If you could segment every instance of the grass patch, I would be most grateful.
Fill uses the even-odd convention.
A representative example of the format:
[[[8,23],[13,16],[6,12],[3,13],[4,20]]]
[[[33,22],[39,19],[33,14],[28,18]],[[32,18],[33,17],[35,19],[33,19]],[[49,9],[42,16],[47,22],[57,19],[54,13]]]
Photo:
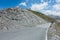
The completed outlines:
[[[54,25],[57,27],[60,27],[60,22],[58,22]]]
[[[60,22],[57,22],[55,25],[56,30],[56,34],[60,36]]]

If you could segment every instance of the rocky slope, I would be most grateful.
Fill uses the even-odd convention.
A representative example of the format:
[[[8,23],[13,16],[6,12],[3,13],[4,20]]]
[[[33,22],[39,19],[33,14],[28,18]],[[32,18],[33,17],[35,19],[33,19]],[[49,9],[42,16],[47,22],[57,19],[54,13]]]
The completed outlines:
[[[38,24],[42,24],[48,22],[43,19],[37,16],[31,12],[26,10],[23,10],[19,8],[9,8],[7,9],[0,10],[0,31],[10,30],[19,29],[19,28],[31,26],[32,27]]]
[[[23,28],[27,27],[25,28],[30,27],[36,27],[34,26],[39,25],[47,23],[48,20],[50,22],[55,21],[55,20],[46,16],[42,14],[37,14],[39,13],[34,11],[23,9],[23,10],[19,8],[10,8],[6,9],[0,10],[0,30],[1,32],[12,31],[22,28]],[[60,40],[60,38],[57,34],[56,36],[57,33],[55,32],[57,32],[55,26],[55,24],[52,24],[48,31],[48,35],[49,39],[47,40]],[[47,21],[46,21],[46,20],[47,20]]]
[[[57,32],[59,32],[59,28],[58,30],[55,29],[59,27],[57,26],[58,27],[54,26],[57,24],[55,23],[53,23],[49,29],[48,32],[48,40],[60,40],[60,35],[59,37],[60,34]]]

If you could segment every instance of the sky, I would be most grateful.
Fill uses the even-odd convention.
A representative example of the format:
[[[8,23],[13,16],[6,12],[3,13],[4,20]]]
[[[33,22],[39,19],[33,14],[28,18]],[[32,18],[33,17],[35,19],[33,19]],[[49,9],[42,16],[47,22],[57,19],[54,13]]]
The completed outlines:
[[[21,8],[30,8],[32,10],[41,12],[47,15],[55,15],[60,16],[60,0],[0,0],[0,8],[7,8],[19,6]]]

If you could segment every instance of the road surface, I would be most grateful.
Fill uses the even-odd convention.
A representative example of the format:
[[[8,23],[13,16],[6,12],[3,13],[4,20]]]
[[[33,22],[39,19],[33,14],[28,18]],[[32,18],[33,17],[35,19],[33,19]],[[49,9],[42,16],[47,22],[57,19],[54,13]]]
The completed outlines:
[[[47,40],[47,32],[48,28],[51,24],[52,23],[48,23],[41,25],[39,27],[39,25],[35,27],[29,27],[21,29],[17,30],[19,31],[10,32],[6,32],[0,33],[0,40]]]

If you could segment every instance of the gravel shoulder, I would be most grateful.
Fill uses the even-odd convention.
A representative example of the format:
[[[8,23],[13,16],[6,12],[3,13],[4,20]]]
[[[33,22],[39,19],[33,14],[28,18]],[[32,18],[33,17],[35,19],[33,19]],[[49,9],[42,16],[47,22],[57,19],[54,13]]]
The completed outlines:
[[[49,29],[48,32],[48,40],[60,40],[60,38],[59,33],[58,33],[60,29],[58,31],[57,28],[59,28],[55,26],[56,24],[57,23],[53,23]]]

